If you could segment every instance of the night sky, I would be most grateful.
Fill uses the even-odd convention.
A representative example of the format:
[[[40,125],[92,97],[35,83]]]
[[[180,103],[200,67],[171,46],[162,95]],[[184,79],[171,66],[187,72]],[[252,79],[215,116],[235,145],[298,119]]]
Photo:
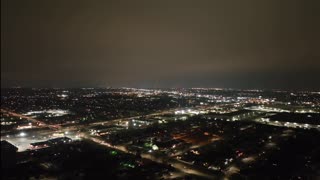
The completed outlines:
[[[269,88],[304,89],[320,89],[320,0],[221,0],[195,1],[181,0],[130,0],[126,1],[116,0],[1,0],[1,87],[21,86],[26,87],[140,87],[147,88],[170,87],[176,88],[189,87]]]

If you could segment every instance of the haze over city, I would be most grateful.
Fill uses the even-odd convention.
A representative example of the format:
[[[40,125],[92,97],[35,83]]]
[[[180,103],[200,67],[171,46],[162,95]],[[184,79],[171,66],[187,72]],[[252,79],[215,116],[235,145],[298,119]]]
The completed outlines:
[[[137,87],[145,88],[164,87],[198,87],[255,88],[315,89],[319,88],[319,83],[314,82],[314,77],[319,77],[320,68],[319,33],[319,2],[315,0],[302,1],[298,0],[288,1],[267,0],[261,1],[248,0],[242,1],[152,1],[92,1],[80,0],[64,1],[14,0],[10,1],[2,0],[1,10],[1,86],[6,87],[18,86],[27,87]]]

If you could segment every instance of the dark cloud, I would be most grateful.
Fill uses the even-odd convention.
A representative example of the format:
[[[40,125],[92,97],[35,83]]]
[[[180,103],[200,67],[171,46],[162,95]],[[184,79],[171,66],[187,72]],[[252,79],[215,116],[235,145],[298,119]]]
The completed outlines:
[[[115,1],[59,0],[52,1],[34,0],[2,0],[1,5],[1,76],[2,86],[20,85],[25,86],[71,87],[86,86],[124,86],[147,87],[225,87],[256,88],[320,88],[318,83],[314,81],[320,74],[319,20],[318,1],[314,0],[305,1],[301,0],[267,0],[261,1],[251,0],[239,1],[235,0],[217,1]]]

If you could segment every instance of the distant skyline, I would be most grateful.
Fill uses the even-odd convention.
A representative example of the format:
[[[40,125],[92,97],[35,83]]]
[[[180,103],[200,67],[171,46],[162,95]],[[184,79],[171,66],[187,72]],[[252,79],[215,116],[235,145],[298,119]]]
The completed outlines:
[[[316,0],[260,0],[248,0],[240,1],[236,0],[214,1],[210,0],[196,1],[183,0],[171,1],[153,1],[139,0],[135,1],[99,0],[57,0],[53,1],[33,0],[1,0],[1,87],[19,86],[24,87],[103,87],[174,88],[207,87],[251,89],[285,89],[320,90],[320,66],[320,1]]]

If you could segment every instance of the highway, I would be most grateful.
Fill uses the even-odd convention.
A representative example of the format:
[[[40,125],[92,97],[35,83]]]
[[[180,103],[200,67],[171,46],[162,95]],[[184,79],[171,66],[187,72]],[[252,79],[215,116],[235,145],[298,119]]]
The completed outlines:
[[[38,126],[46,126],[46,124],[41,121],[31,117],[16,113],[11,111],[6,111],[8,110],[1,109],[1,112],[9,114],[11,116],[17,117],[22,119],[26,119],[34,123]]]
[[[166,110],[161,112],[157,112],[146,115],[141,115],[129,117],[116,119],[112,120],[101,121],[89,124],[92,126],[97,125],[116,124],[119,122],[128,120],[133,119],[137,119],[143,117],[143,116],[147,118],[151,116],[155,116],[167,114],[171,113],[175,113],[173,112],[177,109],[173,109],[169,110]]]
[[[49,125],[41,121],[36,119],[29,116],[24,116],[26,115],[16,113],[11,111],[6,111],[8,110],[1,109],[1,112],[9,114],[11,116],[17,117],[22,119],[26,119],[34,123],[39,127],[48,127],[48,128],[56,130],[57,129],[61,128],[60,125]]]
[[[150,160],[158,163],[165,164],[170,164],[176,169],[184,173],[193,175],[201,177],[207,179],[218,179],[217,175],[214,174],[209,171],[202,168],[199,168],[189,164],[181,162],[174,158],[166,157],[168,156],[160,157],[156,157],[152,154],[142,153],[141,156],[142,158]],[[99,144],[107,147],[110,148],[121,151],[125,153],[131,154],[135,154],[134,152],[128,151],[126,147],[124,146],[115,146],[108,143],[98,138],[94,137],[86,136],[82,136],[82,138],[88,139]]]
[[[307,124],[298,123],[294,123],[286,124],[286,122],[272,121],[263,121],[262,118],[257,118],[253,119],[254,122],[267,125],[274,126],[283,127],[292,128],[296,128],[311,129],[315,129],[319,131],[320,131],[320,127],[319,125],[315,125],[309,124],[306,126],[305,125]]]
[[[46,131],[53,133],[59,131],[59,132],[76,131],[82,128],[87,128],[92,126],[101,125],[112,125],[117,124],[122,121],[133,119],[137,119],[143,117],[148,118],[154,116],[174,113],[176,109],[172,109],[159,112],[152,113],[147,115],[142,115],[130,117],[104,121],[97,122],[91,123],[85,126],[77,124],[69,126],[63,127],[63,124],[59,125],[48,125],[39,120],[35,119],[31,117],[1,109],[1,111],[8,113],[9,115],[29,120],[35,123],[40,127],[49,127],[50,129]],[[174,158],[165,156],[161,157],[157,157],[153,154],[141,153],[142,158],[150,160],[159,163],[166,164],[170,164],[176,169],[184,173],[193,175],[201,177],[207,179],[217,179],[217,175],[210,171],[204,168],[198,167],[193,166],[192,164],[188,164],[180,161]],[[114,146],[96,137],[94,137],[81,133],[82,138],[87,139],[99,144],[125,153],[134,154],[134,152],[128,151],[125,146]]]

